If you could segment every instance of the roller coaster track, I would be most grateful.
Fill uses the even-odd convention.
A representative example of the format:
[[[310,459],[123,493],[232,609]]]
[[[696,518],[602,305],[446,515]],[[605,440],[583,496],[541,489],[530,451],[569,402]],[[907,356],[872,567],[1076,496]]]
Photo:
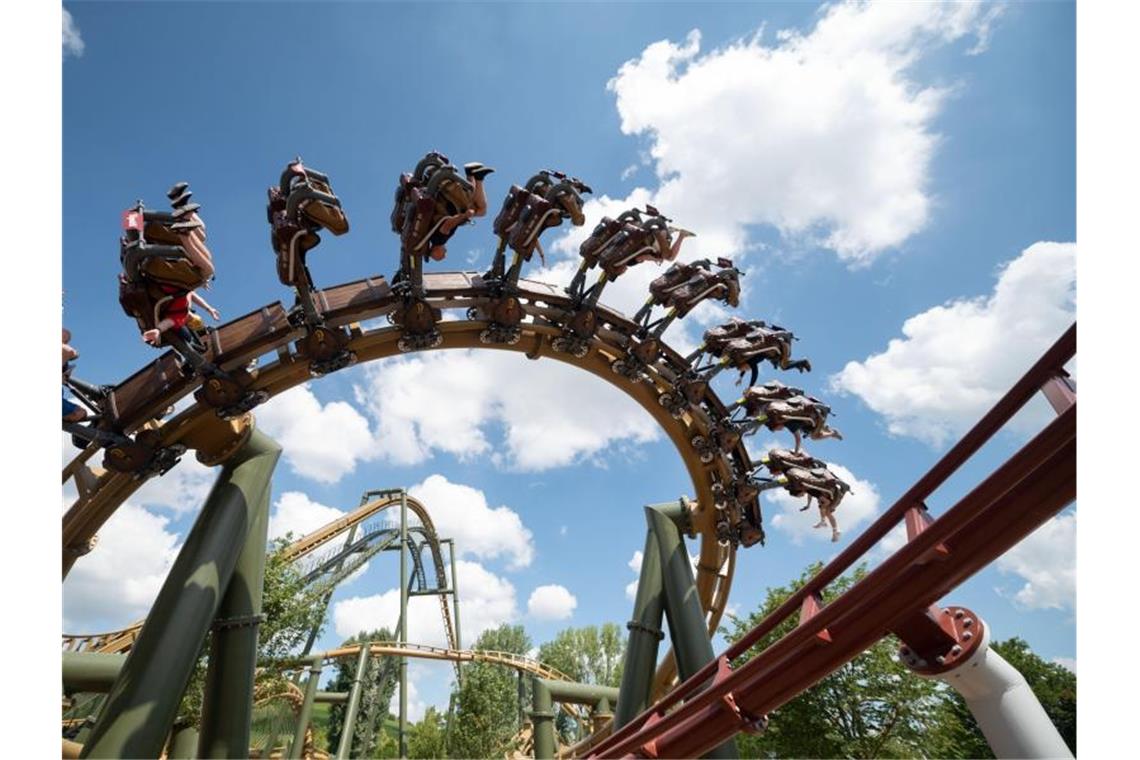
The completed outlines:
[[[670,415],[657,398],[671,389],[687,365],[681,355],[664,345],[661,358],[647,369],[645,379],[633,382],[610,368],[616,359],[630,357],[626,347],[639,327],[626,316],[603,305],[595,306],[599,326],[584,357],[554,351],[550,342],[559,335],[575,304],[558,287],[522,279],[516,293],[525,314],[519,341],[514,344],[484,343],[479,336],[490,322],[478,318],[439,322],[444,349],[488,348],[523,353],[531,360],[547,357],[586,370],[622,391],[650,414],[673,442],[693,482],[695,505],[691,515],[692,531],[702,539],[696,583],[710,634],[716,630],[726,606],[734,570],[736,545],[718,540],[713,485],[731,482],[737,472],[747,472],[753,466],[743,444],[704,463],[690,442],[695,436],[707,436],[714,416],[725,415],[725,405],[710,389],[700,407],[690,406],[678,419]],[[233,438],[241,422],[220,423],[213,410],[197,402],[165,422],[158,422],[165,410],[201,385],[201,378],[180,373],[174,353],[168,351],[117,386],[107,407],[118,428],[127,433],[154,428],[161,446],[181,445],[198,451],[198,458],[210,464],[222,460],[241,443],[233,439],[221,451],[204,443],[216,440],[219,425],[228,425]],[[273,397],[312,379],[308,362],[296,355],[292,342],[304,336],[304,330],[291,325],[279,300],[222,326],[213,334],[211,357],[224,370],[234,369],[274,351],[276,359],[259,370],[252,388]],[[127,473],[90,469],[87,463],[100,449],[92,444],[63,469],[63,483],[73,482],[79,496],[62,517],[63,577],[79,557],[95,548],[96,533],[143,481]],[[317,299],[328,306],[325,315],[329,326],[349,328],[349,348],[361,363],[401,355],[397,342],[404,333],[399,327],[363,328],[361,323],[390,314],[402,304],[381,275],[318,291]],[[475,315],[490,302],[491,292],[476,273],[453,272],[425,275],[426,300],[432,307]],[[327,542],[338,530],[332,527],[301,539],[298,553]],[[657,675],[658,693],[674,676],[672,656],[667,656]],[[363,507],[342,520],[361,519]]]
[[[399,491],[392,491],[379,498],[368,501],[350,513],[290,543],[281,554],[286,561],[297,562],[314,555],[321,548],[390,508],[399,508],[402,499]],[[137,621],[126,628],[110,632],[91,634],[64,634],[62,638],[63,651],[124,654],[131,648],[145,621]],[[422,576],[422,561],[420,555],[425,543],[431,549],[436,572],[437,588],[447,588],[447,577],[436,529],[427,508],[415,498],[407,496],[407,508],[421,524],[409,531],[422,531],[426,540],[416,549],[412,549],[413,559]],[[357,551],[360,555],[354,563],[335,571],[331,578],[320,579],[321,585],[331,588],[353,572],[366,560],[392,542],[379,542],[362,551],[356,550],[385,531],[372,531],[320,563],[321,567],[331,566],[350,552]],[[452,650],[457,649],[455,629],[445,597],[439,596],[445,632]]]
[[[476,662],[498,665],[545,679],[573,681],[569,676],[554,668],[539,661],[514,653],[479,649],[461,650],[409,643],[391,642],[370,642],[368,646],[372,656],[408,657],[413,658],[461,663]],[[359,655],[361,644],[326,651],[318,656],[327,660],[348,658]]]
[[[710,664],[699,670],[665,697],[588,751],[595,757],[698,757],[740,731],[751,729],[765,716],[866,650],[890,632],[909,644],[914,641],[937,642],[923,658],[930,667],[962,663],[984,639],[969,632],[958,634],[950,611],[936,606],[937,601],[1018,543],[1076,499],[1077,410],[1075,389],[1062,368],[1076,353],[1075,323],[958,443],[884,513],[813,578]],[[936,520],[929,517],[925,500],[989,440],[1039,391],[1044,394],[1057,414],[1037,435]],[[824,605],[821,592],[901,523],[906,525],[908,542],[840,595]],[[743,663],[733,664],[786,620],[798,614],[798,626]]]

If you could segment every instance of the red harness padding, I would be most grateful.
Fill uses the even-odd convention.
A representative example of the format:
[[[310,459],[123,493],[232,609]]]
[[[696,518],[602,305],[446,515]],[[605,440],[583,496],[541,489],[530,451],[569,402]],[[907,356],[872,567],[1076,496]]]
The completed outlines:
[[[175,329],[184,327],[188,319],[189,313],[189,294],[167,285],[160,285],[163,292],[169,294],[181,293],[179,295],[175,295],[168,301],[164,305],[161,316],[164,319],[170,319]]]

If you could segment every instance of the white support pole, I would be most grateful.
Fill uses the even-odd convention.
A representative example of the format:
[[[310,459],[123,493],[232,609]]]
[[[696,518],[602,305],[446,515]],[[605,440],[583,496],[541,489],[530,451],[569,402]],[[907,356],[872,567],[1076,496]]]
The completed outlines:
[[[1072,754],[1020,672],[989,647],[989,627],[982,624],[983,640],[973,655],[952,670],[933,676],[949,684],[963,697],[995,755],[999,758],[1073,758]]]

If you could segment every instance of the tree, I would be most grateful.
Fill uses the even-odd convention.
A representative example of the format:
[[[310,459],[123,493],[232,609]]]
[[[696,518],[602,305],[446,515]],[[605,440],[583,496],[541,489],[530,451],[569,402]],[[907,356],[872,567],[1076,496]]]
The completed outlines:
[[[542,662],[562,672],[577,682],[616,687],[620,685],[625,644],[625,639],[619,626],[613,623],[605,623],[600,629],[595,626],[565,629],[557,634],[554,639],[540,646],[538,659]],[[557,728],[567,742],[577,735],[579,728],[576,721],[560,706],[555,720]]]
[[[1071,751],[1076,754],[1076,675],[1059,664],[1048,662],[1032,652],[1024,639],[1015,637],[1004,641],[991,644],[992,648],[1021,673]],[[951,751],[945,756],[959,758],[993,758],[993,754],[964,700],[954,691],[948,689],[946,710],[944,714],[946,730],[949,736]]]
[[[856,758],[940,756],[945,745],[941,722],[943,699],[937,683],[915,677],[895,660],[896,640],[887,637],[771,714],[768,730],[759,736],[739,735],[736,741],[742,757],[852,757]],[[764,603],[745,619],[733,617],[731,630],[721,630],[731,642],[737,640],[808,581],[823,565],[817,562],[787,587],[769,588]],[[831,584],[824,594],[825,603],[847,589],[867,574],[863,566]],[[748,652],[749,659],[798,625],[794,614]]]
[[[441,758],[447,756],[447,750],[445,740],[446,734],[444,717],[433,707],[428,707],[420,722],[410,727],[408,738],[408,758]]]
[[[398,753],[398,747],[391,747],[384,726],[389,713],[388,708],[396,687],[398,657],[370,657],[362,679],[360,700],[350,753],[352,757],[381,757],[390,755],[385,753]],[[338,660],[337,673],[327,689],[333,691],[348,692],[356,676],[357,660],[354,656]],[[335,751],[340,742],[347,705],[340,703],[330,706],[328,727],[329,751]],[[386,627],[369,632],[361,632],[343,642],[343,647],[375,641],[390,641],[393,637]]]
[[[565,629],[557,634],[554,639],[541,645],[539,649],[539,660],[546,664],[559,670],[578,682],[616,687],[620,685],[625,644],[625,639],[619,626],[613,623],[606,623],[599,628],[595,626]]]
[[[449,749],[451,757],[488,758],[502,755],[510,740],[518,730],[517,678],[514,672],[496,664],[475,662],[464,666],[462,684],[457,691],[456,710]],[[531,649],[531,641],[523,627],[504,624],[498,628],[486,631],[476,641],[474,648],[507,652],[524,655]]]

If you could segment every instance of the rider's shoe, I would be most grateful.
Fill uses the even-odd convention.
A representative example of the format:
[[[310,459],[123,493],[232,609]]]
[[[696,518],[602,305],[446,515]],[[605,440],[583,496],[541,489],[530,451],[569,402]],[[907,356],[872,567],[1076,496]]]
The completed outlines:
[[[172,186],[167,192],[167,196],[172,200],[182,194],[189,186],[188,182],[182,181]]]
[[[495,171],[493,168],[485,166],[479,162],[473,162],[464,165],[465,176],[469,179],[473,179],[479,181],[483,180],[486,176]]]
[[[189,233],[190,230],[204,227],[201,221],[184,221],[182,222],[177,222],[170,225],[170,229],[177,234],[184,234]]]
[[[185,216],[192,214],[201,208],[200,204],[196,203],[188,203],[176,209],[172,214],[174,218],[179,219]]]
[[[171,199],[171,206],[177,209],[185,205],[193,195],[192,191],[186,190],[179,195]]]
[[[832,533],[831,542],[838,542],[841,535],[841,532],[838,530],[834,530]]]

